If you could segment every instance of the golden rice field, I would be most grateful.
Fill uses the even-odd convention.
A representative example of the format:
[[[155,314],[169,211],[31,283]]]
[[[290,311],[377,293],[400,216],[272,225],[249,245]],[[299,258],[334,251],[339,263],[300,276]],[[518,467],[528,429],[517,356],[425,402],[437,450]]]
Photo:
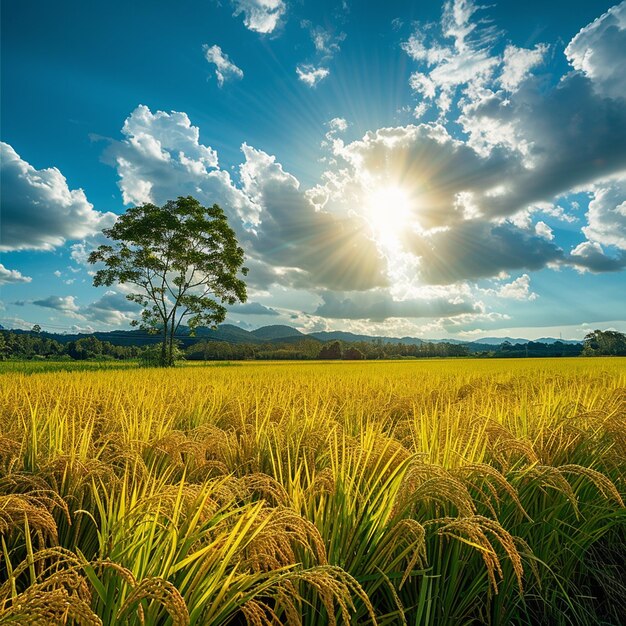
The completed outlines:
[[[51,372],[48,365],[0,365],[0,624],[263,625],[267,624],[572,625],[626,623],[626,358],[565,360],[471,360],[281,364],[255,363],[182,366],[169,370],[120,367]]]

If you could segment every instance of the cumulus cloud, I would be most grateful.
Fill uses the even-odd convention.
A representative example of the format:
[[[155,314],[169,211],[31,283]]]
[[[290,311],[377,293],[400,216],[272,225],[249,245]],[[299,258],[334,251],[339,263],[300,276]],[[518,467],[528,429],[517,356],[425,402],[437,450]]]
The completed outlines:
[[[79,313],[82,318],[86,320],[111,326],[120,326],[128,324],[130,321],[137,318],[140,309],[137,304],[128,300],[124,294],[111,290],[105,293],[102,297],[84,307],[79,308]]]
[[[322,183],[308,193],[314,204],[333,213],[339,210],[362,216],[367,222],[368,199],[379,190],[401,190],[411,215],[398,241],[419,260],[415,271],[420,281],[432,284],[449,284],[474,278],[496,276],[500,271],[535,270],[548,266],[571,265],[596,271],[612,271],[621,266],[621,257],[586,244],[571,253],[564,252],[547,222],[531,223],[534,212],[572,223],[579,219],[555,201],[574,191],[588,188],[594,193],[583,232],[592,243],[623,247],[624,190],[615,177],[626,169],[626,108],[620,99],[600,95],[592,77],[582,72],[569,73],[553,88],[532,74],[543,61],[548,48],[540,43],[533,50],[507,46],[501,56],[489,51],[498,34],[473,17],[479,7],[473,3],[457,1],[445,4],[442,32],[451,42],[433,45],[427,40],[433,28],[419,28],[403,47],[410,56],[429,70],[413,77],[427,99],[451,94],[453,86],[465,85],[458,106],[465,138],[452,137],[443,125],[435,123],[378,129],[347,145],[335,138],[331,147],[338,166],[324,173]],[[455,65],[457,56],[464,56],[458,63],[485,61],[484,70],[470,80]],[[613,66],[624,66],[625,47],[612,51]]]
[[[242,221],[255,221],[255,208],[234,184],[228,172],[219,168],[217,152],[209,146],[200,143],[199,129],[192,125],[187,113],[158,111],[153,114],[147,106],[139,105],[126,120],[122,129],[124,140],[111,143],[105,153],[105,158],[116,167],[120,179],[118,183],[126,204],[140,204],[151,202],[161,205],[180,195],[193,195],[206,204],[219,203],[227,212],[235,225]]]
[[[589,80],[580,75],[572,74],[562,79],[559,85],[547,91],[538,80],[528,80],[514,95],[489,94],[465,106],[460,121],[469,138],[467,143],[482,154],[490,155],[495,148],[503,148],[518,156],[517,163],[511,155],[509,176],[503,181],[503,193],[492,197],[485,207],[488,212],[499,215],[509,214],[532,203],[549,200],[569,190],[612,175],[626,168],[626,109],[620,101],[597,96]]]
[[[617,179],[599,183],[593,187],[593,197],[589,204],[586,216],[588,224],[581,229],[588,239],[603,245],[614,245],[626,251],[626,176]]]
[[[544,221],[540,221],[535,224],[535,233],[539,236],[545,239],[550,240],[554,240],[554,235],[552,230]]]
[[[622,251],[617,256],[611,256],[607,255],[602,247],[599,243],[586,241],[575,247],[570,253],[569,262],[581,272],[590,271],[594,273],[611,272],[620,271],[626,267],[626,252]]]
[[[324,318],[343,319],[370,319],[374,321],[380,321],[392,318],[429,318],[448,317],[479,312],[481,308],[477,305],[460,300],[453,300],[444,298],[428,299],[394,300],[389,293],[382,291],[355,293],[345,296],[331,292],[325,292],[321,294],[323,303],[317,307],[313,314]]]
[[[279,268],[283,281],[301,287],[325,287],[333,289],[366,289],[386,283],[383,265],[374,243],[362,230],[358,221],[348,216],[337,216],[323,210],[316,210],[300,187],[299,181],[283,169],[273,156],[244,144],[242,148],[246,161],[239,167],[243,190],[260,208],[259,223],[247,240],[251,247],[262,260],[275,268]]]
[[[1,199],[2,227],[0,231],[0,250],[51,250],[64,244],[66,240],[77,240],[111,225],[115,218],[114,213],[102,213],[95,210],[82,189],[70,190],[63,174],[55,167],[38,170],[21,158],[9,144],[0,141],[0,161],[2,190]]]
[[[528,274],[524,274],[511,282],[503,285],[497,290],[496,295],[502,298],[518,300],[522,301],[525,300],[533,301],[538,297],[536,293],[532,292],[530,288],[530,278]]]
[[[549,47],[544,44],[538,44],[532,49],[526,49],[508,44],[504,51],[502,61],[503,66],[499,81],[503,88],[508,91],[513,92],[517,90],[522,82],[530,76],[531,70],[540,65],[543,61]]]
[[[123,293],[110,290],[96,300],[84,306],[79,306],[74,296],[57,296],[53,295],[46,298],[32,301],[34,305],[55,310],[71,318],[116,327],[127,325],[132,320],[138,317],[140,308],[136,303],[129,301]]]
[[[304,64],[296,67],[296,71],[298,78],[308,86],[311,87],[315,87],[319,82],[328,77],[330,73],[328,69],[323,67],[316,67],[310,64]]]
[[[236,16],[243,14],[244,24],[249,30],[263,34],[268,34],[273,32],[281,24],[281,19],[286,12],[286,3],[282,0],[231,0],[235,9],[233,15]]]
[[[227,54],[223,52],[220,46],[216,45],[208,46],[206,43],[203,47],[206,60],[211,64],[215,64],[215,72],[217,80],[219,86],[222,87],[225,81],[230,80],[242,79],[244,75],[243,71],[230,60]]]
[[[439,230],[426,234],[416,234],[411,242],[413,251],[421,257],[420,276],[424,282],[435,284],[449,284],[469,279],[493,277],[506,270],[538,270],[551,263],[562,261],[564,256],[562,250],[554,243],[507,222],[496,223],[480,220],[466,220],[447,230]]]
[[[32,304],[42,307],[56,310],[65,313],[74,314],[78,313],[79,308],[75,301],[75,296],[57,296],[53,295],[46,298],[32,301]]]
[[[231,307],[230,307],[229,311],[234,314],[253,315],[278,316],[280,313],[271,307],[267,307],[258,302],[249,302]]]
[[[604,14],[582,29],[571,41],[565,49],[565,53],[572,66],[583,73],[592,81],[594,88],[598,94],[616,98],[626,98],[626,74],[624,67],[623,60],[626,48],[626,2],[622,2],[611,8]]]
[[[33,324],[24,320],[20,318],[14,317],[0,317],[0,325],[5,328],[26,330],[30,330],[33,326]]]
[[[23,275],[20,271],[8,269],[4,265],[0,263],[0,285],[4,285],[14,283],[29,283],[33,280],[31,277]]]
[[[510,157],[503,151],[495,150],[489,158],[484,158],[464,142],[453,138],[442,125],[423,124],[381,129],[368,132],[363,138],[346,145],[341,142],[334,143],[334,155],[344,161],[347,168],[325,174],[326,183],[315,188],[312,194],[321,206],[326,202],[357,210],[359,204],[367,201],[367,193],[382,187],[399,186],[409,194],[415,220],[425,229],[443,226],[463,218],[468,204],[472,202],[474,196],[481,196],[500,185],[503,175],[510,170]]]

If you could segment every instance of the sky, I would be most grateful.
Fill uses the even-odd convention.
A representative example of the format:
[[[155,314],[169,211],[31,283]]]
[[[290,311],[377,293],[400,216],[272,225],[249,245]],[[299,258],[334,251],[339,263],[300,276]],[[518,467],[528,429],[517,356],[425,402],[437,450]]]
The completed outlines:
[[[594,0],[496,0],[487,5],[467,0],[405,2],[397,0],[260,0],[112,1],[105,3],[28,1],[1,3],[1,105],[0,322],[4,327],[69,332],[128,328],[139,311],[127,298],[128,285],[95,288],[87,254],[105,240],[101,232],[129,207],[189,195],[224,208],[246,254],[248,303],[231,307],[226,320],[248,329],[270,324],[288,324],[306,332],[337,329],[376,335],[466,339],[494,336],[581,338],[594,328],[626,330],[626,2]]]

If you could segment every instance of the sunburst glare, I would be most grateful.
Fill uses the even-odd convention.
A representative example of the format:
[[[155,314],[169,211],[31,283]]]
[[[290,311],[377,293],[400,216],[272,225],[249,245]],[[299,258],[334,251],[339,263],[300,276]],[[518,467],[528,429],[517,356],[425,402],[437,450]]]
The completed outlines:
[[[410,227],[413,213],[415,209],[415,203],[410,193],[403,187],[396,185],[386,185],[374,189],[366,200],[366,219],[371,228],[374,237],[386,254],[399,247],[402,233]]]

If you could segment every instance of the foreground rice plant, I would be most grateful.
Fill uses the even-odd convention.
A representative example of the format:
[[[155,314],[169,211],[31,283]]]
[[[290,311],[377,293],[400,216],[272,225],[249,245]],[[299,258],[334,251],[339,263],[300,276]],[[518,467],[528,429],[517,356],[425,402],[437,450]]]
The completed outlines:
[[[9,370],[0,375],[0,624],[376,624],[620,624],[626,612],[626,360],[615,359],[244,364],[230,367],[187,366],[171,371],[130,369],[36,372]]]

